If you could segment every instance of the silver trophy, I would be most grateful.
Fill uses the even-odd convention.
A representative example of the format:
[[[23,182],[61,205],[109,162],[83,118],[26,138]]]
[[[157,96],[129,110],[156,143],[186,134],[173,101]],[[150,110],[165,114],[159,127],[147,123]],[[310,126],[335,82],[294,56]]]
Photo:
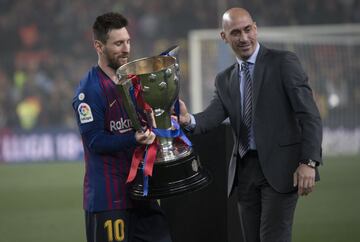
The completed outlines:
[[[188,139],[183,135],[181,130],[171,118],[173,107],[179,95],[179,65],[176,58],[171,56],[155,56],[141,59],[130,62],[118,68],[117,72],[118,82],[117,86],[123,98],[125,107],[135,129],[140,131],[142,127],[139,117],[146,117],[148,125],[152,126],[157,130],[165,131],[166,134],[173,134],[179,137],[174,137],[167,135],[157,134],[157,145],[156,158],[154,163],[152,176],[148,178],[147,196],[144,196],[144,191],[143,160],[138,169],[137,174],[133,182],[131,193],[132,197],[136,199],[157,199],[164,198],[200,189],[206,186],[210,181],[209,173],[202,167],[199,159],[193,148],[188,142],[183,141]],[[152,110],[140,110],[130,92],[134,87],[133,78],[129,77],[134,75],[137,77],[141,87],[140,93],[142,100],[150,106]]]

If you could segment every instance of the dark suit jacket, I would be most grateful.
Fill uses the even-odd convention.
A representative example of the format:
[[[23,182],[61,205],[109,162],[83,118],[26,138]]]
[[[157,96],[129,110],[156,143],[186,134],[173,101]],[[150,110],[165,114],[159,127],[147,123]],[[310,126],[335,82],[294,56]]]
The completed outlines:
[[[309,86],[307,76],[303,70],[299,61],[295,54],[291,52],[269,49],[261,45],[255,64],[253,86],[253,116],[255,140],[261,166],[264,174],[270,185],[276,190],[282,193],[286,193],[294,190],[293,183],[293,175],[301,160],[312,159],[321,162],[322,125],[320,116],[314,100],[312,91]],[[215,95],[208,107],[202,112],[194,115],[196,122],[195,133],[203,133],[216,127],[225,119],[229,117],[234,137],[234,143],[233,152],[229,167],[228,182],[228,195],[232,189],[235,174],[241,114],[240,116],[239,64],[236,63],[217,75],[215,82]],[[316,180],[320,178],[316,169]]]

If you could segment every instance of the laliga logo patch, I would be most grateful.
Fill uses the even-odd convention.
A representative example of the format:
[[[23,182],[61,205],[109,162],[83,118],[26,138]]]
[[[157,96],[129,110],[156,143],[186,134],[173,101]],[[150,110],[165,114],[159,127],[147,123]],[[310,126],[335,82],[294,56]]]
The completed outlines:
[[[93,121],[93,117],[90,106],[86,103],[80,103],[79,107],[78,105],[78,111],[81,124],[82,123],[86,123],[91,122]]]

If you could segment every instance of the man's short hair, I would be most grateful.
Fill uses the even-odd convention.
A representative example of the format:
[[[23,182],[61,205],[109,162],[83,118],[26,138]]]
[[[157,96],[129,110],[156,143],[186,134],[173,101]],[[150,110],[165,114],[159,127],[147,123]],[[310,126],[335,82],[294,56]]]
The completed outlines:
[[[93,25],[93,29],[94,39],[101,41],[102,43],[106,43],[106,42],[108,38],[108,34],[111,30],[116,29],[120,29],[127,26],[128,22],[126,18],[120,14],[118,13],[113,12],[109,12],[104,14],[97,17]]]

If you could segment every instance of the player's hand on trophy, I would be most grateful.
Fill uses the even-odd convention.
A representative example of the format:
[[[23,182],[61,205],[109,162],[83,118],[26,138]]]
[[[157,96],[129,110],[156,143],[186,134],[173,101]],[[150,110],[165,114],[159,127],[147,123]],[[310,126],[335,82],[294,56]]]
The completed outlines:
[[[153,143],[156,137],[156,136],[153,132],[148,129],[144,131],[138,130],[137,132],[136,130],[135,137],[136,141],[140,144],[143,144],[148,145]]]
[[[186,104],[181,100],[179,100],[179,110],[180,108],[179,119],[180,119],[179,122],[180,124],[186,126],[190,124],[191,120],[191,118],[186,106]]]

